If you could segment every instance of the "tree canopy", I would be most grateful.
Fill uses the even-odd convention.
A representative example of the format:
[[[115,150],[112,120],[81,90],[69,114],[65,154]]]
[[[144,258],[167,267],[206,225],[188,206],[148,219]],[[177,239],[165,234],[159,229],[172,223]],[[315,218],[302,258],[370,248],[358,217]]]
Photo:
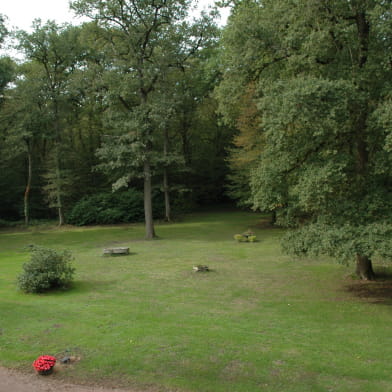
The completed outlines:
[[[379,254],[391,258],[392,254],[387,250],[391,240],[392,180],[387,108],[390,104],[392,73],[390,52],[391,24],[390,1],[297,1],[279,0],[275,1],[243,1],[236,6],[223,39],[228,60],[223,82],[218,91],[222,111],[229,122],[240,118],[238,111],[241,91],[246,91],[250,83],[256,83],[257,92],[254,99],[261,119],[259,125],[263,138],[259,158],[251,173],[251,201],[254,208],[274,211],[281,225],[291,228],[284,241],[286,251],[297,254],[328,254],[342,261],[357,259],[358,273],[362,278],[371,279],[373,275],[371,258]],[[231,95],[226,94],[228,90],[236,92]]]

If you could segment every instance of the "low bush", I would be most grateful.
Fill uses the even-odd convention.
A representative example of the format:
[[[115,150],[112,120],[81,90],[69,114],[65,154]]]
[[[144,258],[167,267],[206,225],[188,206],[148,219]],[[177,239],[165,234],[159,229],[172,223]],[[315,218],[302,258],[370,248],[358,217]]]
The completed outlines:
[[[110,224],[119,223],[138,222],[142,221],[144,217],[143,200],[143,193],[134,189],[123,192],[107,193],[101,193],[85,197],[75,204],[73,208],[67,217],[68,223],[79,226],[95,224]]]
[[[23,272],[19,276],[17,282],[19,288],[26,293],[40,293],[49,290],[59,288],[67,288],[72,283],[73,277],[75,271],[71,264],[73,257],[69,251],[58,251],[48,248],[33,246],[31,248],[31,260],[23,265]]]
[[[235,234],[234,237],[235,240],[239,242],[246,242],[246,237],[241,234]]]
[[[256,237],[252,231],[249,230],[241,234],[236,234],[234,235],[234,239],[239,242],[254,242],[256,241]]]
[[[15,227],[17,226],[17,223],[15,222],[9,221],[3,220],[5,219],[0,219],[0,228],[4,228]]]

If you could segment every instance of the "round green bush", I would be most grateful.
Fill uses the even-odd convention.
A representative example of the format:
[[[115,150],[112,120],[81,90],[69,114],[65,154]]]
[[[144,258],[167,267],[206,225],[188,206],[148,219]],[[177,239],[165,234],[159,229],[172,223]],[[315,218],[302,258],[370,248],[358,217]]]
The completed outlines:
[[[68,223],[79,226],[98,224],[110,224],[119,223],[138,222],[142,221],[144,217],[143,200],[143,193],[134,189],[130,189],[122,192],[115,192],[101,193],[85,197],[76,203],[67,217]]]
[[[67,288],[72,282],[75,269],[72,267],[71,262],[73,258],[69,251],[57,251],[53,249],[36,246],[32,246],[31,249],[31,260],[23,265],[23,271],[18,277],[17,283],[19,288],[26,293],[40,293],[49,290],[59,288]]]
[[[144,206],[143,193],[131,187],[130,189],[123,191],[100,193],[84,197],[75,204],[72,209],[67,215],[67,223],[78,226],[91,225],[142,222],[144,219]],[[155,219],[163,218],[164,204],[162,193],[158,191],[153,191],[153,214]]]

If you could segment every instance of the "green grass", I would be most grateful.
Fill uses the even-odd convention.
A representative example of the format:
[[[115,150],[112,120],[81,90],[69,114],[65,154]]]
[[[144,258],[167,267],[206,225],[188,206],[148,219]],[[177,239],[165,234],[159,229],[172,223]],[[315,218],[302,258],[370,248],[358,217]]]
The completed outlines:
[[[261,226],[262,215],[242,212],[189,214],[181,223],[157,225],[156,229],[160,239],[148,242],[143,240],[144,229],[142,225],[72,229],[38,230],[19,232],[5,231],[0,236],[0,365],[31,370],[31,363],[38,355],[62,353],[69,349],[83,358],[64,373],[53,376],[83,382],[91,379],[122,386],[154,387],[156,391],[243,392],[267,391],[312,392],[322,391],[373,392],[392,391],[391,299],[383,292],[377,297],[362,298],[347,290],[347,286],[358,287],[346,277],[352,270],[332,262],[311,260],[294,260],[280,253],[279,241],[282,231]],[[25,248],[28,243],[71,250],[75,256],[76,280],[72,290],[38,295],[26,295],[16,290],[15,281],[29,255]],[[130,246],[131,255],[120,257],[102,257],[104,246]],[[249,228],[256,232],[258,243],[237,243],[232,236]],[[198,263],[208,265],[213,271],[206,273],[194,273],[191,268]]]

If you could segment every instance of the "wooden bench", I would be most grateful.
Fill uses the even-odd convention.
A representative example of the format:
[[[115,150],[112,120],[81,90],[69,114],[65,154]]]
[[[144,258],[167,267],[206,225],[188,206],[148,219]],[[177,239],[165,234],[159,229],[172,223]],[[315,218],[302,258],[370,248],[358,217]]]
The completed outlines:
[[[129,253],[129,248],[127,247],[117,247],[115,248],[104,248],[103,253],[104,255],[108,255],[112,256],[117,255],[128,255]]]

